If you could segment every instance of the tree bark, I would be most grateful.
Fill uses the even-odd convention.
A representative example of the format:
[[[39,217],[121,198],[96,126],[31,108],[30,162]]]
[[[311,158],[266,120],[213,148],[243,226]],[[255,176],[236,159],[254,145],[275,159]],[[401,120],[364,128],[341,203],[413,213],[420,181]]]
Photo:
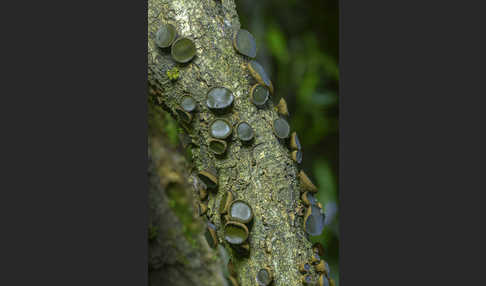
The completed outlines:
[[[312,254],[311,244],[303,229],[303,218],[298,214],[303,205],[300,199],[300,184],[298,178],[298,166],[291,159],[287,142],[282,142],[273,134],[273,121],[279,117],[271,101],[266,109],[258,109],[249,100],[250,88],[255,83],[246,67],[247,59],[236,53],[232,45],[233,34],[239,29],[240,25],[233,0],[149,0],[148,11],[148,83],[151,96],[157,97],[163,107],[175,117],[187,133],[189,143],[188,148],[192,148],[193,176],[200,170],[215,168],[218,174],[218,188],[216,192],[209,192],[207,219],[216,225],[219,242],[227,248],[238,274],[239,285],[256,285],[255,276],[262,267],[270,267],[274,273],[274,285],[278,286],[301,285],[301,275],[298,270],[298,264],[309,261]],[[222,221],[218,211],[219,203],[224,193],[229,190],[233,191],[237,199],[242,199],[251,205],[254,213],[253,225],[249,236],[250,254],[248,258],[239,258],[224,241]],[[255,132],[254,142],[249,146],[242,145],[234,133],[228,141],[228,149],[224,158],[217,158],[208,150],[208,125],[212,119],[224,117],[234,126],[241,121],[246,121],[252,126]],[[190,38],[194,41],[197,50],[196,57],[186,65],[177,64],[171,59],[170,50],[162,50],[156,47],[154,40],[155,34],[161,23],[169,23],[175,26],[179,35]],[[211,87],[223,86],[231,90],[235,97],[232,110],[225,115],[215,115],[205,106],[206,96]],[[183,96],[190,94],[197,103],[197,109],[191,122],[187,125],[176,117],[175,109]],[[176,81],[168,80],[167,72],[174,67],[178,68],[180,75]],[[316,282],[318,276],[312,268],[312,276]]]

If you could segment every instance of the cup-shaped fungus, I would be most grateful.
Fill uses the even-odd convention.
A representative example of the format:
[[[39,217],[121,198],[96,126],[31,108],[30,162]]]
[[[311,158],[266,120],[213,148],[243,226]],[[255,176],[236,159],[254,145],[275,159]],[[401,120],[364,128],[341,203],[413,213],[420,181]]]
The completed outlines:
[[[312,279],[311,275],[305,275],[303,276],[302,277],[302,284],[306,286],[315,286],[315,284],[313,280]]]
[[[268,88],[272,94],[274,90],[273,85],[270,79],[266,73],[264,69],[257,61],[253,60],[248,63],[248,68],[253,78],[259,83],[268,87]]]
[[[210,123],[209,128],[209,132],[212,137],[219,139],[225,139],[231,135],[232,131],[231,125],[225,119],[217,118]]]
[[[252,209],[249,204],[244,201],[240,200],[235,200],[233,201],[232,201],[229,207],[228,212],[229,215],[231,220],[234,221],[240,222],[245,224],[249,223],[252,219],[253,218],[253,214]]]
[[[198,215],[200,216],[204,216],[202,215],[206,214],[208,208],[206,203],[200,202],[197,207],[198,207]]]
[[[190,96],[184,96],[181,101],[180,105],[186,112],[190,112],[194,111],[196,107],[196,103],[194,99]]]
[[[277,105],[277,110],[279,114],[285,116],[289,116],[289,114],[287,104],[284,98],[282,97]]]
[[[318,264],[315,265],[315,268],[316,272],[321,273],[325,273],[326,271],[326,265],[324,261],[325,260],[321,260]]]
[[[266,286],[270,285],[273,279],[273,274],[270,268],[266,267],[263,268],[258,271],[258,272],[256,276],[256,280],[259,286]]]
[[[232,245],[232,249],[235,251],[238,256],[247,257],[249,256],[250,252],[250,246],[247,240],[241,244],[237,245]]]
[[[305,172],[301,170],[299,174],[300,181],[304,191],[309,191],[313,193],[315,193],[319,190],[317,188],[308,177],[305,173]]]
[[[269,89],[265,86],[257,83],[258,84],[253,85],[250,92],[250,97],[253,104],[260,108],[263,108],[268,100],[270,95],[270,93]]]
[[[232,192],[231,191],[227,191],[227,192],[223,194],[223,196],[220,201],[219,209],[219,213],[222,214],[226,214],[228,211],[230,205],[233,200],[234,197]]]
[[[312,193],[309,192],[307,191],[301,195],[301,198],[303,202],[306,206],[314,205],[316,204],[316,200],[312,194]]]
[[[320,257],[317,253],[313,253],[311,257],[311,264],[315,265],[319,263],[321,261]]]
[[[317,236],[321,234],[324,227],[325,216],[316,205],[312,205],[308,207],[306,214],[304,218],[304,226],[305,230],[309,235],[313,236]]]
[[[242,223],[241,223],[234,221],[229,221],[225,224],[224,229],[224,237],[227,242],[232,245],[239,245],[243,243],[247,240],[249,232],[247,226]]]
[[[313,244],[312,248],[315,253],[318,253],[318,255],[323,256],[324,256],[324,249],[323,245],[319,242],[317,242]]]
[[[206,104],[208,108],[214,111],[218,111],[221,112],[225,110],[231,106],[234,100],[234,96],[232,92],[228,89],[224,87],[215,87],[211,89],[210,89],[207,95],[207,97]]]
[[[227,148],[227,144],[226,141],[219,139],[214,138],[210,138],[208,143],[210,151],[217,155],[221,155],[224,154]]]
[[[246,122],[240,122],[237,126],[236,128],[236,132],[239,139],[244,142],[248,142],[252,140],[254,136],[254,132],[252,127]]]
[[[302,263],[299,267],[299,271],[301,274],[305,274],[310,272],[311,268],[311,265],[310,264],[305,262],[306,263]]]
[[[180,119],[186,123],[190,123],[192,119],[192,115],[188,112],[183,109],[184,108],[178,107],[176,109],[177,114],[179,115]]]
[[[198,178],[210,189],[214,189],[217,187],[218,183],[218,181],[215,173],[209,170],[203,170],[198,173]]]
[[[237,52],[241,54],[251,58],[255,58],[256,56],[256,41],[252,34],[246,30],[242,29],[241,29],[235,33],[233,39],[233,45]]]
[[[290,139],[290,146],[292,150],[301,150],[302,148],[301,144],[296,132],[294,132],[296,131],[292,132]]]
[[[218,241],[216,233],[216,226],[213,224],[209,222],[208,221],[205,235],[205,237],[208,243],[211,248],[216,248],[218,244]]]
[[[206,189],[207,188],[200,187],[199,190],[199,196],[200,200],[205,200],[207,197],[208,193]]]
[[[319,286],[329,286],[329,281],[325,275],[323,274],[321,274],[319,278]]]
[[[289,137],[290,129],[290,127],[288,123],[285,119],[281,118],[279,118],[275,120],[273,124],[273,130],[276,136],[281,139],[285,139]]]
[[[325,225],[325,215],[318,206],[315,205],[311,205],[308,209],[307,208],[306,215],[304,218],[305,229],[307,233],[313,236],[317,236],[321,234],[323,229]],[[317,252],[316,255],[318,255]]]
[[[155,38],[155,42],[158,47],[162,48],[166,48],[170,46],[173,42],[177,35],[177,34],[176,30],[174,26],[170,24],[162,24],[156,33]]]
[[[297,163],[300,164],[302,163],[303,155],[302,150],[294,150],[293,152],[292,150],[291,156],[292,160]]]
[[[171,53],[173,59],[177,62],[182,63],[186,63],[190,61],[196,54],[196,49],[195,45],[193,41],[187,38],[179,38],[172,44]]]

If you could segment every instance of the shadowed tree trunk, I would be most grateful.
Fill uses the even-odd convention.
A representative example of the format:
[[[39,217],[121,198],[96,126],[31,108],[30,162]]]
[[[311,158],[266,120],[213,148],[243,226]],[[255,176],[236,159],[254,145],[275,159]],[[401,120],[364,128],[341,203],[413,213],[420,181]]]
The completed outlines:
[[[301,275],[298,270],[298,264],[309,261],[312,254],[311,244],[303,230],[303,218],[299,215],[297,210],[303,207],[300,197],[300,187],[297,165],[291,159],[288,144],[277,139],[272,130],[273,121],[279,117],[272,103],[265,109],[257,109],[249,100],[250,88],[255,83],[246,67],[247,59],[237,53],[232,46],[232,35],[239,29],[240,25],[233,0],[149,0],[148,19],[148,80],[150,96],[155,97],[163,107],[176,118],[187,134],[187,148],[192,148],[192,177],[199,171],[214,167],[218,175],[218,187],[216,192],[209,192],[207,219],[216,225],[218,240],[228,250],[238,275],[237,279],[240,285],[256,285],[255,278],[258,271],[265,266],[271,268],[274,273],[274,285],[278,286],[301,285]],[[250,253],[248,258],[238,257],[224,241],[222,220],[218,212],[219,203],[224,193],[230,190],[235,194],[236,198],[244,200],[252,207],[254,214],[253,225],[249,235]],[[217,158],[208,150],[208,124],[216,117],[226,119],[234,126],[241,121],[247,121],[253,128],[256,134],[253,143],[248,146],[242,145],[234,133],[228,141],[228,149],[224,158]],[[189,64],[179,65],[171,59],[170,50],[162,50],[156,47],[154,40],[155,34],[161,23],[169,23],[175,26],[178,34],[193,40],[197,50],[196,56]],[[205,105],[206,95],[210,88],[218,86],[226,87],[233,92],[235,99],[232,110],[226,114],[216,116]],[[183,96],[190,94],[197,103],[197,109],[190,124],[185,124],[176,115],[175,110]],[[167,72],[175,67],[179,70],[179,77],[175,82],[168,79]],[[317,280],[317,275],[312,268],[312,277]]]

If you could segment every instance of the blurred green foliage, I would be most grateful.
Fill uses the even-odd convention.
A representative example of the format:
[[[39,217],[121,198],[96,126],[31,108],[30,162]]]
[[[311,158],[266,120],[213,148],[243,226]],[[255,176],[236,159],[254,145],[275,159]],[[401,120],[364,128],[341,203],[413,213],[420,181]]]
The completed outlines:
[[[282,96],[288,104],[291,128],[298,133],[303,149],[304,158],[302,167],[319,188],[318,199],[324,207],[328,224],[320,236],[311,238],[312,242],[320,241],[326,250],[324,258],[331,266],[331,275],[339,286],[339,227],[338,209],[339,203],[338,178],[338,106],[339,68],[338,64],[339,40],[338,0],[310,0],[306,1],[286,0],[272,0],[262,1],[236,1],[242,28],[249,30],[257,39],[257,59],[265,68],[272,78],[275,88],[274,103],[278,102]]]

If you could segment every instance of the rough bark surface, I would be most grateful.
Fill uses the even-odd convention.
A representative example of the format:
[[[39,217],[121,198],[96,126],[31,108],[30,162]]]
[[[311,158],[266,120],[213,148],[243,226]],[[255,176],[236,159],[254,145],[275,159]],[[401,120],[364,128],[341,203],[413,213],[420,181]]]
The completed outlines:
[[[238,274],[239,285],[257,285],[255,278],[258,271],[267,265],[274,271],[274,286],[302,285],[298,264],[309,261],[312,254],[311,245],[303,230],[303,218],[297,214],[299,208],[303,207],[300,197],[300,184],[298,178],[298,166],[291,160],[288,143],[277,139],[273,132],[273,121],[279,117],[272,103],[266,109],[257,109],[249,100],[250,88],[255,82],[251,77],[246,66],[248,59],[236,53],[232,45],[232,36],[240,27],[233,0],[149,0],[148,19],[148,74],[149,92],[158,98],[165,109],[172,114],[183,96],[189,93],[199,105],[190,124],[179,122],[186,130],[192,151],[194,165],[193,173],[211,167],[217,169],[219,186],[216,192],[210,192],[209,198],[207,218],[216,225],[219,241],[229,252]],[[219,203],[224,193],[231,189],[238,199],[242,199],[250,204],[254,212],[254,219],[249,238],[250,248],[250,258],[238,258],[224,241],[221,220],[218,210]],[[218,117],[226,118],[234,127],[239,121],[247,121],[255,131],[255,141],[249,146],[242,145],[234,134],[228,141],[228,149],[224,158],[217,158],[208,150],[208,126],[211,120]],[[190,38],[194,41],[197,51],[196,57],[186,65],[178,65],[171,59],[170,50],[161,50],[155,46],[154,39],[158,26],[163,23],[169,23],[175,26],[179,35]],[[206,95],[210,87],[222,86],[232,90],[235,100],[231,111],[223,115],[214,115],[205,105]],[[179,80],[170,81],[166,73],[174,67],[178,67],[180,74]],[[312,269],[312,276],[317,281],[317,275]]]

